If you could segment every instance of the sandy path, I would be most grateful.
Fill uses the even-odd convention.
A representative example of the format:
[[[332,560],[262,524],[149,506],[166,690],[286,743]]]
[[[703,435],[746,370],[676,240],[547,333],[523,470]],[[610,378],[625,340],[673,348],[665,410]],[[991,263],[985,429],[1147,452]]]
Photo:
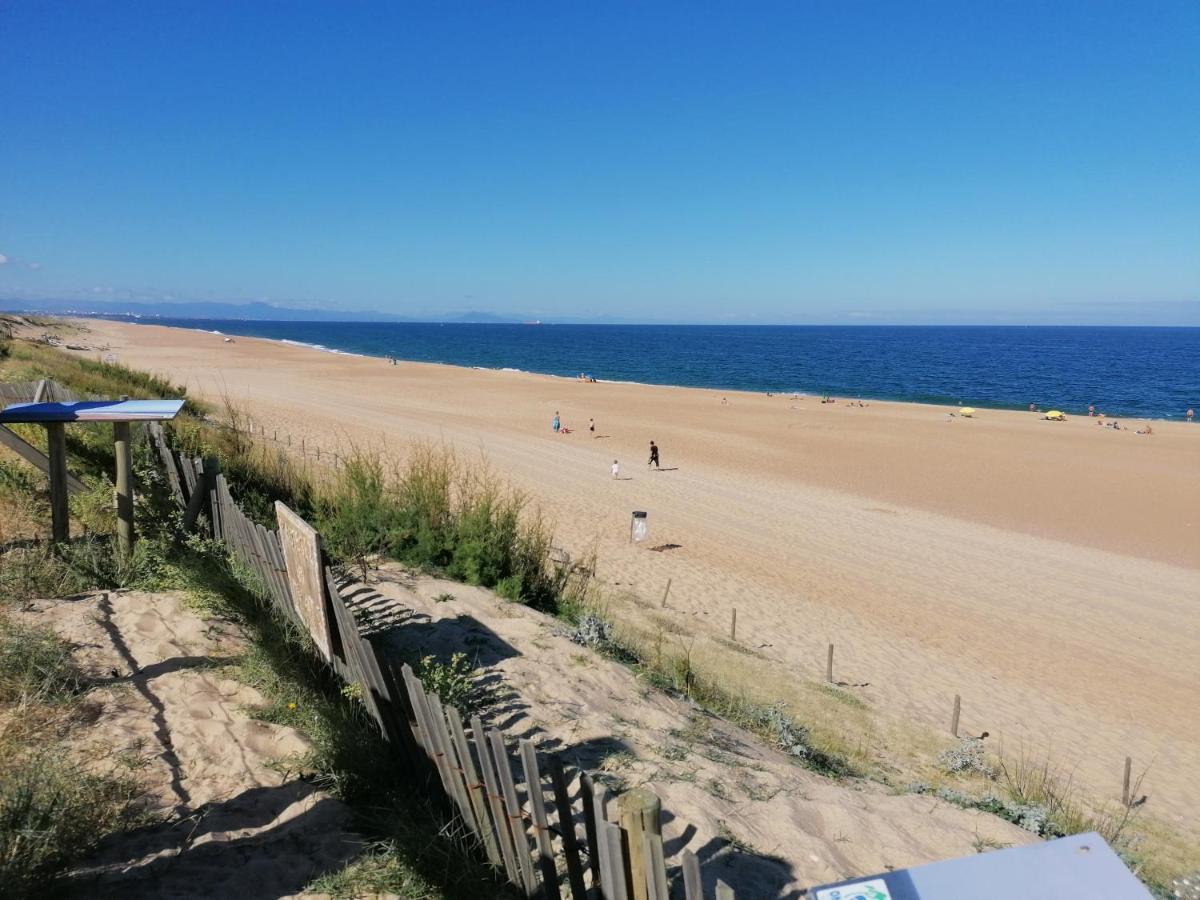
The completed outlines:
[[[30,621],[48,625],[76,646],[74,656],[88,676],[100,682],[87,693],[95,718],[72,739],[81,755],[100,771],[133,772],[146,792],[144,803],[164,823],[109,837],[91,856],[77,864],[65,886],[64,896],[87,898],[276,898],[295,895],[319,898],[302,890],[315,876],[338,869],[361,852],[362,840],[349,831],[350,813],[343,804],[294,776],[284,776],[271,763],[301,756],[309,746],[296,730],[251,719],[248,710],[265,705],[261,694],[221,672],[244,648],[244,641],[227,622],[200,619],[175,593],[101,592],[70,599],[37,601],[18,614]]]
[[[596,546],[604,579],[643,598],[623,613],[639,616],[672,577],[672,608],[697,630],[724,634],[736,606],[740,637],[774,660],[778,676],[820,674],[826,642],[838,644],[838,670],[878,711],[944,728],[953,694],[963,695],[965,731],[988,730],[1012,747],[1048,750],[1100,797],[1118,793],[1123,757],[1151,767],[1145,783],[1151,811],[1192,830],[1200,797],[1200,716],[1183,713],[1200,705],[1200,426],[1156,422],[1152,438],[1104,429],[1084,419],[1052,424],[1023,413],[985,411],[975,420],[950,419],[939,408],[876,402],[865,408],[786,398],[706,391],[576,382],[548,377],[362,359],[244,338],[231,345],[204,333],[102,322],[91,326],[122,362],[166,374],[206,397],[232,396],[262,424],[333,449],[355,443],[400,449],[408,437],[431,437],[486,456],[495,468],[532,493],[556,522],[560,542],[574,551]],[[653,543],[677,542],[682,548],[660,554],[627,545],[629,510],[649,510]],[[646,472],[644,446],[657,439],[670,472]],[[548,422],[557,409],[575,434],[554,437]],[[633,480],[614,482],[607,473],[614,456]],[[595,416],[601,440],[587,437],[587,417]]]

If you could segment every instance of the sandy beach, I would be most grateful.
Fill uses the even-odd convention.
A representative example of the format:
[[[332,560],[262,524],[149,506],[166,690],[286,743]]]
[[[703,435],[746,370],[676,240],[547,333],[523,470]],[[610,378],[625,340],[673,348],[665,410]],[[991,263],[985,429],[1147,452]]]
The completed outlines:
[[[1152,436],[1101,427],[1084,417],[1053,424],[1028,413],[982,410],[972,420],[948,416],[949,408],[882,402],[821,404],[818,399],[603,383],[338,355],[277,342],[107,321],[89,321],[87,344],[106,347],[123,364],[160,373],[204,399],[230,398],[265,428],[334,452],[360,446],[400,453],[413,437],[445,441],[466,456],[484,455],[495,470],[526,491],[554,522],[557,542],[573,552],[597,551],[600,577],[613,591],[615,611],[634,618],[655,615],[666,580],[671,579],[670,611],[697,633],[726,634],[736,607],[739,640],[754,649],[759,674],[821,676],[826,644],[836,643],[838,673],[879,714],[946,730],[953,695],[963,696],[963,733],[987,731],[1006,748],[1048,753],[1098,798],[1119,797],[1124,756],[1146,773],[1147,813],[1194,833],[1200,791],[1200,594],[1200,425],[1154,422]],[[648,511],[651,539],[643,546],[628,543],[630,511]],[[662,447],[662,472],[645,466],[651,438]],[[550,426],[556,410],[572,433],[555,435]],[[625,481],[609,475],[618,458]]]

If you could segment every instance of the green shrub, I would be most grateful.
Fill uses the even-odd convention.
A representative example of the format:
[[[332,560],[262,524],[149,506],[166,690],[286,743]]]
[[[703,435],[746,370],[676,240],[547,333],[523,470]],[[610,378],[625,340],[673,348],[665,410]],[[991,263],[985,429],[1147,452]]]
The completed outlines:
[[[445,706],[456,708],[465,719],[483,712],[496,701],[496,692],[481,680],[482,672],[470,663],[464,653],[456,652],[444,664],[431,655],[422,657],[417,668],[417,674],[426,690],[436,694]]]

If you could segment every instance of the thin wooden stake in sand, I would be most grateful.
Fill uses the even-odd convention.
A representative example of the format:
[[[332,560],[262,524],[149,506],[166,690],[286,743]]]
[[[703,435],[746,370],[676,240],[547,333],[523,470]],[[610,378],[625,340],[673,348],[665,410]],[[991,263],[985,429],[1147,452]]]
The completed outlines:
[[[730,638],[732,641],[736,641],[737,613],[736,607],[732,611],[730,633]]]
[[[669,577],[662,598],[661,607],[665,608],[667,604],[667,600],[671,586],[672,581]]]
[[[830,643],[828,646],[826,672],[826,681],[833,684],[833,671],[834,649],[834,644]]]
[[[959,724],[961,708],[961,700],[960,696],[956,694],[954,700],[951,727],[951,734],[957,738],[959,735]]]
[[[1124,806],[1128,807],[1131,801],[1130,794],[1132,758],[1127,756],[1125,759],[1124,769],[1122,801]]]

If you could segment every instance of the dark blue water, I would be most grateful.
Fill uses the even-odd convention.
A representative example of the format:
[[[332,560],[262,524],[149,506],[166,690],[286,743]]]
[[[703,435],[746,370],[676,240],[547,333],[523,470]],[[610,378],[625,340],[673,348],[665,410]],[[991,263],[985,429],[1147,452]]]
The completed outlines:
[[[361,323],[312,323],[157,319],[152,323],[219,331],[226,334],[283,339],[351,353],[486,368],[508,368],[565,376],[587,373],[599,379],[722,389],[788,392],[1024,409],[1031,403],[1083,414],[1091,402],[1110,415],[1181,419],[1189,406],[1200,408],[1200,328],[1082,327],[643,326]]]

